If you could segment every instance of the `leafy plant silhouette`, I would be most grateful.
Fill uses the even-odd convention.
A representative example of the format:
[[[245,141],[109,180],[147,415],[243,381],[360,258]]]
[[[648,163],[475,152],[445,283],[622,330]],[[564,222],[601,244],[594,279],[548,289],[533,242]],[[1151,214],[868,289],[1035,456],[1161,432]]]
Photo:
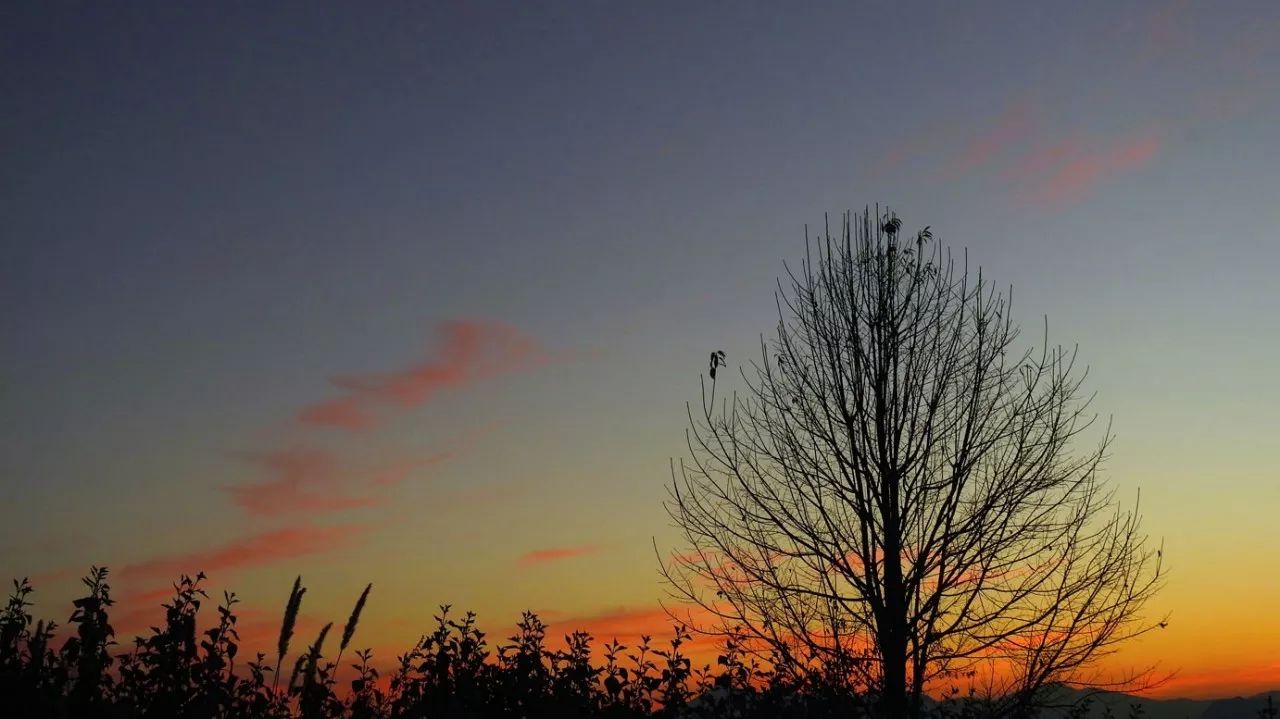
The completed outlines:
[[[834,667],[826,681],[790,666],[813,658],[759,654],[744,634],[724,637],[714,666],[695,667],[687,652],[691,629],[677,623],[665,644],[645,636],[629,647],[614,639],[601,645],[597,661],[591,634],[577,630],[563,637],[563,648],[548,648],[548,626],[533,612],[524,613],[506,642],[492,649],[473,612],[457,616],[447,604],[434,615],[435,627],[397,659],[392,670],[384,676],[371,649],[351,649],[372,586],[365,586],[344,626],[333,661],[327,659],[324,646],[335,624],[326,623],[306,650],[296,657],[283,688],[280,677],[298,621],[305,589],[299,576],[289,593],[273,663],[263,652],[250,661],[237,663],[240,646],[236,594],[224,591],[212,618],[203,626],[201,609],[210,604],[203,573],[181,577],[172,586],[172,597],[160,604],[162,621],[125,650],[117,650],[109,615],[112,604],[107,568],[93,567],[84,579],[86,595],[74,601],[69,625],[75,630],[58,651],[50,648],[59,626],[32,617],[34,589],[28,579],[17,580],[0,616],[0,712],[13,717],[231,719],[412,719],[468,717],[753,718],[867,717],[874,711],[874,698],[857,693]],[[955,690],[931,707],[930,715],[943,719],[1009,716],[1007,705]],[[350,648],[354,655],[345,683],[337,681],[341,659]],[[1071,717],[1089,716],[1088,703],[1071,710]],[[1141,716],[1141,707],[1134,707],[1129,716]]]

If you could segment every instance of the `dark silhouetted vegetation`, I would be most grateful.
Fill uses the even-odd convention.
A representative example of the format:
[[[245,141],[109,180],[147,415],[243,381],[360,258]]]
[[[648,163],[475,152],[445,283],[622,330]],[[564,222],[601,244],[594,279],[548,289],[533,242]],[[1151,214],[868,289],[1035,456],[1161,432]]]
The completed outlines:
[[[1001,679],[998,695],[1017,697],[1018,712],[1040,706],[1044,687],[1091,684],[1097,662],[1127,640],[1164,625],[1143,611],[1161,585],[1161,552],[1146,542],[1137,508],[1121,508],[1101,473],[1112,435],[1106,428],[1091,446],[1078,446],[1095,419],[1074,350],[1042,342],[1023,348],[1008,298],[935,239],[928,226],[908,237],[896,215],[844,215],[841,228],[808,242],[806,256],[778,287],[776,329],[733,392],[717,391],[716,369],[726,365],[723,352],[712,353],[699,407],[689,407],[689,458],[675,466],[668,509],[686,544],[663,569],[675,597],[719,618],[722,632],[746,632],[754,647],[786,659],[787,668],[882,697],[881,717],[917,717],[923,713],[925,688],[976,672]],[[1137,671],[1123,685],[1136,689],[1148,681]]]
[[[366,719],[428,717],[856,717],[870,714],[876,697],[850,691],[845,683],[795,672],[784,657],[763,662],[731,635],[720,645],[715,665],[695,666],[688,654],[689,630],[676,624],[669,639],[656,643],[649,637],[630,647],[612,639],[593,652],[595,638],[581,631],[566,635],[561,649],[548,647],[547,627],[534,613],[525,613],[506,642],[491,644],[472,613],[457,615],[444,605],[434,617],[435,627],[381,670],[371,650],[352,646],[371,586],[360,595],[331,660],[325,642],[334,624],[326,624],[304,651],[289,653],[305,589],[296,579],[285,608],[275,657],[260,653],[246,660],[240,653],[235,593],[224,592],[211,617],[201,609],[210,604],[203,574],[182,577],[161,607],[162,619],[147,635],[122,642],[110,624],[112,601],[107,569],[94,567],[84,581],[86,595],[73,601],[68,638],[56,623],[33,618],[32,584],[17,580],[0,617],[0,692],[8,717],[163,717],[167,719]],[[930,713],[941,719],[1008,715],[1010,707],[997,698],[964,694],[955,688],[947,700],[930,704]],[[343,666],[340,659],[350,647],[353,659]]]

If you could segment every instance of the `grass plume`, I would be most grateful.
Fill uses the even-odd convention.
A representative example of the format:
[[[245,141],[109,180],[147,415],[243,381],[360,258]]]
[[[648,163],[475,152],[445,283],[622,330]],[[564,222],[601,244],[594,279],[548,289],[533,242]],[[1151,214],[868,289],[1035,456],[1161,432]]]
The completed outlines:
[[[329,621],[320,631],[315,642],[310,646],[306,656],[305,667],[303,677],[303,687],[308,689],[315,684],[315,678],[319,660],[321,656],[322,649],[328,633],[334,624]],[[291,688],[294,682],[291,679]]]
[[[321,654],[336,623],[325,624],[311,645],[296,655],[284,692],[263,651],[238,674],[231,662],[239,648],[233,594],[229,592],[203,642],[190,642],[204,592],[185,576],[176,586],[184,611],[172,612],[173,602],[162,604],[166,620],[127,648],[115,646],[107,614],[111,606],[103,571],[95,569],[88,580],[88,596],[75,600],[74,634],[60,651],[49,647],[56,627],[33,618],[30,583],[17,582],[7,604],[0,603],[0,716],[71,717],[78,719],[170,719],[174,717],[219,717],[226,719],[509,719],[514,717],[582,719],[772,719],[838,716],[862,719],[882,718],[875,689],[842,665],[823,664],[820,657],[761,654],[749,635],[735,633],[721,641],[715,664],[696,665],[689,653],[692,633],[678,623],[669,642],[656,645],[648,634],[625,646],[616,639],[593,651],[593,636],[581,631],[566,635],[563,648],[547,645],[548,627],[532,612],[525,613],[507,644],[492,646],[470,612],[457,619],[442,605],[434,625],[391,663],[376,667],[372,649],[355,650],[357,675],[341,685],[334,679],[338,665]],[[1116,693],[1105,701],[1083,691],[1029,696],[994,685],[965,695],[957,685],[921,710],[920,719],[985,719],[1011,716],[1048,718],[1145,715],[1138,698]],[[297,625],[303,588],[299,576],[291,590],[276,665],[281,668]],[[372,588],[366,585],[341,633],[338,661],[350,644]],[[1273,710],[1262,695],[1248,699],[1248,717]],[[1057,709],[1045,715],[1036,712],[1050,700]]]
[[[277,646],[277,662],[273,679],[273,691],[277,689],[280,669],[294,631],[300,608],[302,596],[306,590],[301,584],[300,574],[292,587],[283,620]]]
[[[340,653],[347,648],[353,635],[359,621],[360,616],[371,590],[372,585],[370,582],[360,595],[344,628],[340,645]]]
[[[349,645],[359,621],[362,612],[372,587],[370,582],[364,589],[358,599],[344,627],[337,657],[335,661],[335,673],[341,668],[341,658],[346,649]]]

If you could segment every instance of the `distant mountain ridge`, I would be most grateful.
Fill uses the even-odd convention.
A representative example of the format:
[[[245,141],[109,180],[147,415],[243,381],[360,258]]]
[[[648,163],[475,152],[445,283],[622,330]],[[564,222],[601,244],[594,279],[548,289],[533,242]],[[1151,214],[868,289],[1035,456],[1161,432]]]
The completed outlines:
[[[1156,699],[1115,692],[1104,692],[1092,693],[1092,706],[1088,716],[1092,719],[1107,716],[1107,708],[1114,719],[1127,719],[1135,707],[1140,707],[1142,719],[1259,719],[1263,710],[1267,708],[1269,696],[1276,710],[1280,713],[1280,688],[1249,696],[1201,700],[1180,698],[1166,699]],[[1079,690],[1064,689],[1061,694],[1063,703],[1069,704],[1083,697],[1087,693]],[[1046,714],[1051,717],[1067,715],[1064,711]]]

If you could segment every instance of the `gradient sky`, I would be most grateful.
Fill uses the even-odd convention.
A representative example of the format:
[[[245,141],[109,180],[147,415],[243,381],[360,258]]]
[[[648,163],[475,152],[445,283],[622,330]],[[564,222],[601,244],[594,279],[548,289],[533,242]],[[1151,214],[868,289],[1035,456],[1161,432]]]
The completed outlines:
[[[1280,226],[1280,3],[945,3],[781,4],[653,3],[175,4],[5,3],[0,21],[0,575],[37,577],[40,615],[65,620],[77,573],[93,562],[113,567],[123,632],[157,616],[155,592],[180,572],[208,571],[212,587],[237,589],[262,637],[271,635],[295,573],[305,575],[305,621],[341,620],[366,581],[375,585],[359,638],[387,657],[409,647],[440,602],[479,611],[484,625],[505,633],[526,607],[562,626],[628,636],[661,624],[654,542],[670,548],[673,535],[662,507],[670,457],[683,453],[684,401],[695,398],[708,351],[726,349],[731,366],[750,358],[774,320],[773,281],[825,213],[889,202],[912,229],[927,225],[1015,291],[1015,309],[1032,335],[1047,314],[1053,341],[1080,345],[1101,414],[1113,416],[1117,439],[1108,472],[1125,502],[1141,491],[1148,526],[1173,570],[1156,610],[1172,613],[1170,628],[1134,645],[1112,663],[1180,671],[1160,693],[1200,696],[1280,687],[1280,477],[1277,472]]]

